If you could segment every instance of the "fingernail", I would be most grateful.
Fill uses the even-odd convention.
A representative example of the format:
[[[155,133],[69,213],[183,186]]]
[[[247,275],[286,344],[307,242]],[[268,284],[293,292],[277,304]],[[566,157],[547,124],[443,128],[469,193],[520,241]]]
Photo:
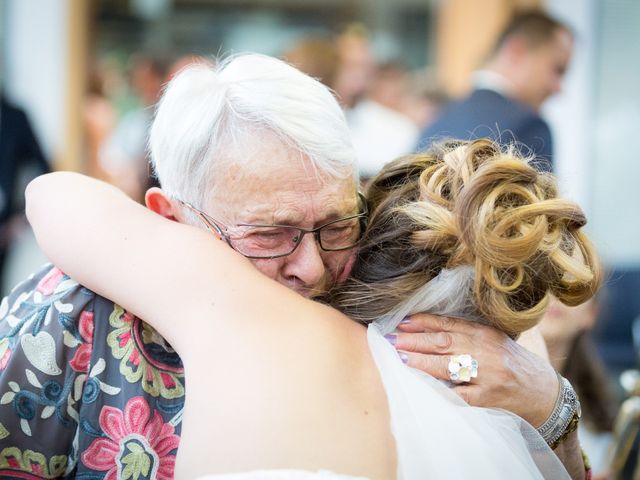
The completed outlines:
[[[407,324],[411,323],[411,321],[410,317],[406,317],[402,320],[401,320],[400,324]]]
[[[401,360],[406,366],[407,362],[408,364],[409,358],[407,354],[403,352],[399,352],[399,356]]]
[[[395,346],[397,341],[397,336],[398,335],[390,333],[392,334],[387,334],[386,333],[385,338],[391,345]]]

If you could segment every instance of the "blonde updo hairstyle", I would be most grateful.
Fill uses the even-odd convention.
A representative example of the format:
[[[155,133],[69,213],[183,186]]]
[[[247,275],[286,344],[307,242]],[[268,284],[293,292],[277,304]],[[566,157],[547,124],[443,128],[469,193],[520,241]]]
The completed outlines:
[[[575,203],[559,198],[555,180],[550,174],[538,172],[512,148],[503,149],[493,142],[484,139],[471,142],[448,142],[435,146],[428,153],[406,156],[390,163],[371,181],[366,192],[370,216],[351,278],[333,294],[332,303],[356,321],[368,323],[385,317],[416,295],[424,295],[426,283],[451,271],[469,271],[469,283],[458,285],[448,294],[452,302],[457,297],[467,298],[472,308],[459,313],[496,327],[513,337],[535,325],[543,314],[551,294],[567,305],[579,305],[595,293],[601,282],[601,271],[594,250],[581,229],[587,223],[583,212]],[[441,308],[431,313],[452,313]]]

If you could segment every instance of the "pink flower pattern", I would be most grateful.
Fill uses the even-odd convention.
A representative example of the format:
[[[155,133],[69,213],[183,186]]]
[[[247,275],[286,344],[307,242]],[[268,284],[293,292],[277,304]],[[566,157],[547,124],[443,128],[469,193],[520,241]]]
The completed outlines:
[[[107,337],[107,342],[115,358],[120,359],[120,373],[131,383],[140,383],[145,392],[155,397],[160,396],[167,399],[184,398],[184,370],[181,362],[176,362],[177,356],[167,343],[158,343],[159,336],[152,327],[119,306],[115,305],[109,320],[113,328]]]
[[[10,359],[13,352],[10,346],[10,341],[6,338],[2,338],[4,339],[0,339],[0,371],[5,369]]]
[[[152,417],[150,408],[144,397],[139,396],[129,399],[123,411],[110,406],[102,407],[99,418],[99,423],[106,437],[98,438],[93,441],[87,450],[82,453],[81,460],[88,467],[98,471],[106,471],[105,480],[137,478],[153,478],[159,480],[173,480],[175,454],[170,453],[178,448],[179,438],[174,432],[174,427],[163,420],[159,412],[155,411]]]
[[[94,321],[94,312],[84,311],[80,314],[79,323],[79,331],[81,336],[84,341],[76,350],[72,359],[69,364],[74,371],[84,373],[88,373],[89,365],[91,358],[93,341]]]
[[[36,287],[37,291],[46,296],[48,296],[54,293],[55,289],[62,280],[65,274],[59,269],[54,266],[39,282]]]
[[[0,477],[41,478],[60,478],[64,476],[113,480],[167,480],[173,478],[181,425],[180,413],[184,403],[184,371],[179,357],[167,342],[151,327],[108,300],[79,285],[55,267],[48,266],[14,289],[0,307],[0,383],[6,387],[0,393],[3,398],[0,428]],[[55,342],[55,348],[47,358],[64,372],[64,385],[59,381],[63,378],[35,366],[34,360],[23,353],[21,338],[25,335]],[[38,451],[34,451],[34,439],[40,442]]]

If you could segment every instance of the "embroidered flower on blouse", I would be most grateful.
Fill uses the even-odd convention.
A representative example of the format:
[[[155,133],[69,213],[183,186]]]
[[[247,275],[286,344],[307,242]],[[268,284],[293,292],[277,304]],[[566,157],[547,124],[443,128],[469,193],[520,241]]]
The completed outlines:
[[[40,422],[53,416],[65,427],[69,427],[71,423],[70,419],[63,413],[67,410],[67,414],[72,415],[65,407],[65,403],[72,386],[72,378],[67,378],[64,384],[52,379],[41,382],[33,371],[25,368],[25,374],[29,384],[39,390],[34,392],[13,381],[7,383],[9,389],[0,398],[0,405],[11,404],[16,415],[20,420],[20,428],[26,436],[33,437],[30,422],[34,420]],[[42,407],[41,412],[38,407]]]
[[[36,287],[36,291],[37,291],[46,296],[52,295],[55,291],[57,287],[63,279],[65,275],[61,270],[54,266],[39,282]]]
[[[63,455],[55,455],[48,459],[43,454],[29,450],[22,451],[18,448],[14,447],[8,447],[0,451],[0,478],[11,477],[29,479],[44,479],[58,478],[64,474],[67,463],[67,456]]]
[[[81,457],[83,464],[92,469],[107,472],[103,480],[150,478],[161,480],[173,480],[175,461],[175,453],[170,453],[178,448],[179,438],[174,432],[174,427],[168,423],[164,423],[159,411],[152,412],[146,400],[140,396],[128,400],[123,412],[112,406],[104,406],[100,412],[99,423],[105,436],[95,439]]]
[[[76,350],[72,359],[69,364],[75,372],[87,373],[89,368],[89,363],[91,358],[93,342],[94,322],[94,316],[93,312],[83,311],[80,316],[79,323],[79,332],[84,342]]]
[[[116,304],[112,313],[109,318],[110,325],[114,328],[107,337],[107,342],[115,358],[120,359],[120,372],[131,383],[140,382],[144,391],[155,397],[160,396],[167,399],[179,398],[184,396],[184,372],[181,360],[175,351],[150,326],[133,315],[125,311]]]
[[[10,341],[7,337],[0,339],[0,371],[5,369],[10,359],[12,354],[12,350],[10,347]]]

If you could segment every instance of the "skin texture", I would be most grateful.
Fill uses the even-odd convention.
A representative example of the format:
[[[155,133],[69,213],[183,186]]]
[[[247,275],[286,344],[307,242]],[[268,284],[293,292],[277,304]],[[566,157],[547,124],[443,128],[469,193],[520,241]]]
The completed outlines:
[[[409,355],[410,365],[441,379],[448,379],[447,364],[451,354],[469,353],[482,364],[482,374],[470,387],[457,387],[457,391],[470,405],[506,409],[522,417],[534,426],[542,424],[553,410],[559,386],[556,375],[546,358],[540,358],[510,339],[503,333],[490,327],[428,315],[417,315],[416,324],[401,326],[396,347]],[[355,188],[351,180],[332,181],[315,174],[301,156],[270,136],[262,136],[264,148],[237,152],[236,161],[228,159],[220,167],[221,173],[214,184],[213,193],[205,209],[209,215],[227,225],[242,223],[281,223],[310,228],[357,211]],[[290,256],[269,260],[250,260],[263,274],[309,298],[321,293],[335,282],[340,283],[349,274],[356,250],[341,252],[323,252],[310,235],[306,235],[297,250]],[[186,223],[184,208],[156,188],[147,193],[147,207],[166,217]]]
[[[536,427],[544,422],[553,408],[556,396],[550,396],[547,392],[554,390],[556,395],[559,387],[556,375],[552,368],[542,359],[512,340],[504,334],[493,328],[459,319],[422,314],[412,315],[410,322],[398,326],[403,333],[398,334],[396,348],[408,354],[408,365],[428,372],[437,378],[448,379],[447,367],[450,355],[472,352],[479,364],[479,379],[485,375],[495,379],[497,383],[488,389],[479,380],[473,379],[471,383],[454,387],[457,393],[472,405],[483,406],[494,406],[498,404],[503,408],[517,414]],[[528,402],[522,402],[522,398],[509,393],[524,389],[531,395]],[[538,404],[539,408],[535,411],[531,410],[529,403]],[[435,354],[425,354],[416,352],[432,352]],[[477,345],[483,346],[478,350]]]
[[[348,175],[345,180],[335,180],[312,170],[309,159],[267,136],[261,154],[244,161],[244,165],[228,165],[223,168],[223,173],[216,183],[207,213],[229,226],[245,223],[250,224],[279,224],[297,226],[309,229],[322,225],[332,220],[358,213],[356,187],[352,177]],[[321,294],[347,274],[354,254],[354,250],[331,252],[322,251],[313,236],[308,234],[304,236],[301,243],[293,254],[275,259],[255,259],[251,261],[262,273],[306,297],[311,297]]]

